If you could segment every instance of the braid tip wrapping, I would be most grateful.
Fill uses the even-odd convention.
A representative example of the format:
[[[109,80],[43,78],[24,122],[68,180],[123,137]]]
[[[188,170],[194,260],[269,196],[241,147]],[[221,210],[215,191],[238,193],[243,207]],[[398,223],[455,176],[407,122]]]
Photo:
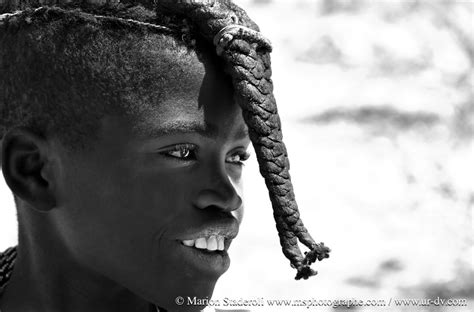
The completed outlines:
[[[313,263],[317,260],[321,261],[326,258],[329,258],[330,248],[326,246],[325,246],[323,242],[319,243],[321,244],[316,244],[312,247],[310,251],[305,253],[305,258],[303,262],[304,264],[308,264],[309,265]]]
[[[297,266],[297,273],[295,277],[296,280],[304,279],[305,280],[312,276],[317,275],[318,272],[310,268],[310,265],[318,260],[321,261],[324,259],[329,258],[329,254],[331,250],[321,242],[320,244],[316,244],[312,247],[310,251],[305,252],[305,256],[301,264]]]

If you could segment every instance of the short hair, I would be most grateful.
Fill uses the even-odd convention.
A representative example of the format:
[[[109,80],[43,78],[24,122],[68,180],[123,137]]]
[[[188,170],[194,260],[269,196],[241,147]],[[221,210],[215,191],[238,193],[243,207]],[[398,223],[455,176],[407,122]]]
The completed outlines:
[[[120,20],[88,17],[85,10],[68,13],[59,9],[34,12],[27,11],[0,24],[0,117],[0,137],[12,127],[24,126],[41,135],[57,135],[65,145],[72,148],[83,147],[87,139],[94,137],[99,119],[106,114],[137,114],[153,104],[145,100],[153,96],[155,102],[173,90],[173,85],[179,83],[180,76],[192,58],[198,57],[196,43],[191,32],[185,33],[169,25],[165,27],[151,27],[145,24],[125,22],[126,17],[145,22],[151,12],[140,6],[114,8],[113,14],[121,16]],[[145,68],[153,67],[161,73],[157,76],[149,75]],[[187,42],[178,37],[188,36]],[[149,93],[153,84],[154,93]]]

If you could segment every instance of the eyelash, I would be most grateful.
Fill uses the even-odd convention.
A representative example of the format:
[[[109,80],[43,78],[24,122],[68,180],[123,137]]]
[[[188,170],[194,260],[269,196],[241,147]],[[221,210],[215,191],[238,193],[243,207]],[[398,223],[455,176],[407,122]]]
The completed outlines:
[[[177,144],[173,146],[169,149],[160,153],[168,157],[169,157],[185,161],[191,160],[195,160],[196,156],[197,146],[193,144],[185,143],[183,144]],[[247,151],[239,151],[227,157],[226,158],[226,162],[231,164],[235,164],[243,167],[245,161],[249,159],[250,155]],[[228,161],[229,158],[232,158],[236,156],[240,158],[235,161]]]
[[[197,148],[194,144],[189,144],[185,143],[187,144],[178,144],[173,146],[169,149],[161,153],[166,156],[174,158],[188,160],[192,159],[196,159],[196,157],[195,152]],[[173,153],[178,153],[174,155],[173,154]],[[191,154],[192,158],[189,157]]]

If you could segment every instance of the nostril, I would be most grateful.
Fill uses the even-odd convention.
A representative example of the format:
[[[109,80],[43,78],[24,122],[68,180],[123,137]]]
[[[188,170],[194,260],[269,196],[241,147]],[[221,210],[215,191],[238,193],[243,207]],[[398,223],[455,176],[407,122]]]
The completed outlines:
[[[209,165],[204,168],[205,172],[205,179],[203,179],[200,189],[199,189],[195,200],[195,204],[198,208],[205,209],[214,206],[225,211],[232,211],[242,207],[242,200],[240,195],[241,189],[239,183],[235,181],[227,174],[225,166],[218,162]]]

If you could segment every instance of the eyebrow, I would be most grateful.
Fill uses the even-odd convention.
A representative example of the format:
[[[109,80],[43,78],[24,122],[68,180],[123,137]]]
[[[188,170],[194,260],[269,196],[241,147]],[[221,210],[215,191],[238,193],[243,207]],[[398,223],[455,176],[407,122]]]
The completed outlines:
[[[144,133],[149,136],[156,138],[157,137],[161,137],[167,135],[172,135],[190,133],[198,133],[204,136],[215,139],[218,135],[218,130],[216,126],[208,123],[204,124],[200,122],[185,120],[175,120],[163,123],[156,127],[146,124],[140,126],[140,132]],[[248,129],[244,127],[238,130],[235,135],[236,139],[243,139],[248,137]]]

